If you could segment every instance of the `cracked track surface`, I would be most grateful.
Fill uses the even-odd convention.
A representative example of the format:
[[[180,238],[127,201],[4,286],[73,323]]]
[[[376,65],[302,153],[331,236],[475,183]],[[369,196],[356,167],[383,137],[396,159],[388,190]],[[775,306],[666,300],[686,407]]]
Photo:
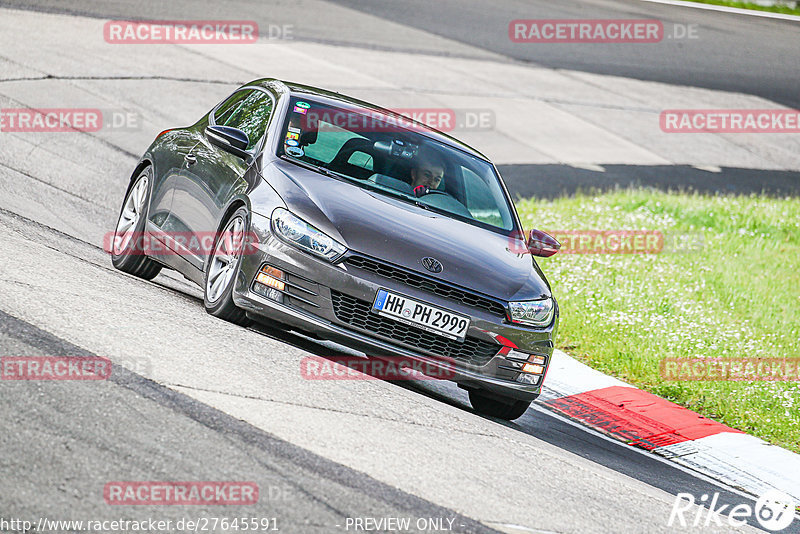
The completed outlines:
[[[281,76],[344,90],[368,99],[382,95],[399,107],[480,106],[489,86],[500,104],[528,105],[528,81],[541,79],[540,105],[570,100],[585,108],[587,90],[606,111],[653,112],[597,81],[527,68],[463,47],[451,47],[459,65],[442,55],[379,51],[380,33],[402,34],[402,28],[385,25],[365,36],[360,47],[343,49],[304,42],[231,51],[216,47],[115,48],[98,41],[102,20],[0,9],[0,107],[87,107],[132,113],[140,119],[135,128],[49,135],[0,132],[0,355],[94,354],[110,358],[119,368],[109,382],[64,383],[0,382],[0,470],[6,483],[0,489],[2,517],[98,519],[117,517],[216,515],[277,516],[284,532],[335,532],[344,517],[455,517],[458,531],[665,532],[675,493],[683,490],[701,494],[717,486],[534,409],[514,424],[503,424],[472,414],[464,393],[450,384],[359,381],[306,381],[300,375],[300,360],[310,354],[329,355],[340,349],[289,333],[242,329],[206,315],[199,288],[168,272],[147,283],[115,271],[99,246],[105,233],[112,230],[130,172],[143,148],[164,128],[193,121],[241,82],[265,75],[265,65]],[[264,500],[244,510],[108,508],[101,499],[104,483],[117,480],[256,480]],[[478,133],[468,142],[531,162],[570,159],[559,147],[512,131]],[[611,133],[596,153],[625,152],[647,161],[664,159]],[[407,30],[409,49],[442,48],[441,38]],[[423,72],[412,91],[403,72]],[[334,28],[338,20],[334,12],[324,23]],[[323,2],[306,2],[304,6],[325,9]],[[375,72],[352,67],[362,61]],[[269,497],[274,486],[280,499]]]
[[[334,531],[344,516],[375,515],[454,517],[458,513],[491,527],[513,533],[512,525],[556,532],[614,531],[666,533],[672,495],[539,439],[533,434],[549,417],[534,412],[518,424],[501,425],[468,411],[464,394],[456,389],[430,390],[427,384],[400,386],[377,380],[307,381],[300,376],[300,359],[309,355],[301,337],[242,329],[204,314],[197,289],[172,277],[160,276],[150,284],[115,271],[99,248],[3,210],[0,223],[4,255],[0,256],[1,347],[6,355],[97,354],[123,366],[109,383],[1,383],[4,420],[9,421],[2,441],[4,450],[27,452],[4,455],[3,474],[19,483],[0,492],[0,507],[31,517],[38,510],[69,519],[118,513],[102,504],[101,487],[110,480],[255,479],[262,488],[287,487],[303,494],[286,502],[263,501],[264,511],[284,518],[287,532]],[[281,463],[264,439],[310,459],[311,467],[290,465],[272,471],[265,466]],[[328,468],[341,471],[352,485],[343,491],[324,474]],[[239,440],[243,431],[229,435],[230,424],[261,437],[261,446]],[[198,426],[193,409],[218,426]],[[481,527],[464,519],[462,532]],[[315,354],[331,355],[333,350],[317,345]],[[84,451],[78,463],[70,458],[79,447]],[[624,455],[624,446],[602,442],[602,447],[615,447]],[[382,492],[391,494],[391,499],[374,501]],[[351,504],[333,507],[327,498]],[[118,390],[125,380],[135,385]],[[33,466],[55,465],[46,471]],[[85,458],[97,459],[89,468]]]

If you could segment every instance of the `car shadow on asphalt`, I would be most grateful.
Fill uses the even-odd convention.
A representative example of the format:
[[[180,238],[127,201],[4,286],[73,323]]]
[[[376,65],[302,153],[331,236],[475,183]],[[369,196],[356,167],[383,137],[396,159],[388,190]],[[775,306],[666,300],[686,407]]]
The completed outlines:
[[[335,342],[316,338],[310,334],[284,328],[271,326],[261,323],[254,323],[246,329],[255,333],[308,352],[319,358],[323,358],[369,376],[373,379],[380,380],[474,414],[508,427],[528,433],[525,428],[516,422],[510,422],[478,414],[470,405],[466,391],[461,389],[453,382],[428,378],[415,379],[413,375],[404,375],[396,380],[390,380],[371,371],[373,367],[363,365],[363,361],[376,360],[364,353],[344,346]],[[200,312],[204,312],[203,305],[202,289],[175,277],[161,274],[150,282],[172,292],[181,298],[198,305]],[[533,410],[529,410],[519,421],[528,417]]]

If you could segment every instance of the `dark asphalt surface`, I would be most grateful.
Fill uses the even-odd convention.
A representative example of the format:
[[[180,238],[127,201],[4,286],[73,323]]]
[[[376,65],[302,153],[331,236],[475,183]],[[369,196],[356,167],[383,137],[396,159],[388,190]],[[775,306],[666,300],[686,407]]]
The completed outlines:
[[[222,2],[179,0],[167,3],[149,0],[134,3],[81,0],[65,3],[58,0],[0,0],[0,6],[103,18],[160,19],[183,19],[244,18],[256,20],[262,29],[287,24],[293,27],[292,39],[413,52],[419,48],[412,38],[373,43],[363,41],[364,29],[333,12],[332,5],[342,6],[517,60],[544,66],[756,95],[774,101],[776,106],[800,108],[800,22],[731,14],[630,0],[497,0],[487,10],[484,3],[455,0],[407,0],[403,2],[384,0],[333,0],[312,4],[307,0],[260,2],[237,0]],[[607,165],[605,173],[558,165],[518,165],[499,166],[513,196],[550,198],[579,191],[604,190],[641,184],[659,189],[736,194],[763,193],[774,196],[797,195],[800,191],[800,172],[723,167],[718,174],[685,166]],[[593,19],[658,19],[664,24],[665,36],[692,26],[697,39],[668,39],[652,44],[515,44],[508,38],[508,22],[517,19]],[[443,45],[429,53],[464,55],[464,51]]]
[[[787,107],[800,108],[800,22],[739,15],[630,0],[498,0],[486,3],[457,0],[403,0],[329,0],[330,4],[340,5],[396,23],[425,31],[518,60],[549,67],[628,77],[637,79],[758,95]],[[136,2],[104,2],[100,0],[1,0],[0,6],[105,18],[159,19],[253,19],[264,29],[271,25],[294,24],[293,38],[361,46],[364,29],[339,18],[329,18],[324,2],[311,4],[303,0],[263,2],[236,0],[226,2],[178,0],[170,2],[143,0]],[[516,19],[657,19],[664,25],[665,37],[661,42],[648,44],[555,44],[513,43],[508,36],[509,23]],[[415,50],[414,40],[394,40],[368,46],[396,50]],[[697,38],[672,38],[691,28]],[[438,51],[443,54],[454,53],[444,46]]]
[[[0,471],[3,480],[0,495],[0,517],[28,520],[36,524],[41,516],[53,520],[142,520],[148,518],[174,521],[216,517],[272,519],[281,532],[300,533],[343,531],[347,517],[452,518],[455,532],[496,532],[481,524],[285,442],[221,412],[115,365],[109,381],[0,381]],[[105,483],[130,480],[151,481],[221,481],[256,482],[260,495],[258,504],[246,506],[109,506],[102,498]],[[96,356],[0,310],[0,354],[34,356]]]
[[[454,532],[495,532],[459,514],[406,493],[277,438],[217,410],[157,384],[117,364],[109,381],[69,382],[0,381],[0,419],[4,422],[0,442],[0,472],[5,480],[14,480],[14,491],[0,491],[0,517],[15,517],[36,523],[41,516],[56,520],[99,520],[155,518],[174,521],[207,517],[241,517],[274,518],[281,532],[333,532],[350,517],[397,517],[454,519]],[[697,477],[651,455],[607,439],[541,409],[531,409],[521,418],[505,425],[675,495],[684,491],[696,495],[720,492],[719,505],[735,506],[749,501],[717,484]],[[192,480],[256,482],[261,494],[258,504],[251,506],[108,506],[102,498],[105,483],[126,480],[175,481]],[[0,354],[35,356],[97,356],[0,310]],[[403,387],[471,412],[465,393],[447,382],[396,382],[397,387]],[[335,357],[331,349],[289,332],[262,330],[263,334],[325,357]]]
[[[631,0],[501,0],[492,2],[489,10],[482,3],[457,0],[411,0],[400,2],[381,0],[331,0],[336,3],[520,60],[548,67],[566,69],[758,95],[788,107],[800,108],[800,22],[753,17]],[[664,24],[665,36],[681,36],[681,30],[695,24],[696,39],[665,39],[658,44],[563,44],[513,43],[508,36],[508,22],[517,19],[658,19]]]
[[[774,197],[800,196],[800,172],[722,167],[718,173],[684,165],[657,166],[617,165],[603,165],[604,172],[561,165],[516,164],[497,166],[510,192],[515,199],[534,197],[551,199],[580,192],[588,193],[608,191],[616,188],[639,187],[648,187],[663,191],[681,191],[711,194],[732,194],[736,195],[763,194]]]
[[[787,107],[800,108],[800,22],[762,18],[628,0],[591,1],[503,0],[493,3],[493,9],[485,9],[481,4],[456,0],[394,2],[363,0],[331,0],[336,3],[503,55],[542,66],[756,95]],[[774,196],[797,195],[800,191],[800,172],[726,168],[714,173],[685,166],[643,166],[621,165],[605,166],[605,173],[558,165],[503,165],[498,168],[514,196],[551,198],[580,191],[601,191],[622,187],[645,185],[663,190],[683,190],[707,193],[739,194],[762,193]],[[659,19],[664,25],[666,35],[673,35],[693,25],[697,39],[669,39],[653,44],[524,44],[511,42],[507,35],[509,22],[516,19],[596,19]]]
[[[718,484],[703,479],[690,472],[678,468],[672,463],[619,442],[602,437],[597,433],[570,422],[535,403],[522,417],[512,422],[497,421],[509,428],[531,435],[546,442],[672,494],[685,493],[696,495],[719,493],[719,504],[733,506],[744,503],[754,504],[754,500],[747,499]],[[394,386],[408,389],[467,411],[473,411],[465,392],[452,383],[436,381],[406,381],[402,382],[391,382]],[[314,341],[294,333],[255,327],[265,335],[324,357],[335,358],[347,353],[333,354],[329,346],[322,347]],[[757,528],[762,528],[754,518],[748,523]],[[790,528],[785,533],[793,532]]]
[[[149,516],[175,520],[182,517],[219,516],[276,517],[282,532],[329,532],[347,516],[456,517],[464,532],[491,531],[480,524],[308,452],[122,368],[107,382],[77,383],[1,382],[0,472],[5,480],[14,480],[14,491],[0,491],[0,515],[11,509],[18,515],[37,519],[43,511],[57,519],[143,518]],[[335,0],[340,4],[516,59],[541,65],[759,95],[785,106],[800,107],[800,23],[688,10],[677,15],[675,8],[630,0],[578,1],[500,0],[491,9],[451,0],[398,2],[357,0]],[[513,165],[500,168],[513,193],[550,197],[574,191],[588,183],[603,188],[634,182],[648,176],[647,184],[662,188],[690,187],[701,191],[766,192],[773,194],[798,194],[798,173],[759,171],[767,186],[752,181],[752,170],[724,169],[720,174],[680,167],[608,166],[605,174],[562,166]],[[605,439],[540,410],[531,410],[509,426],[673,494],[720,491],[722,504],[742,504],[740,496],[626,446]],[[518,18],[658,18],[668,24],[697,24],[699,39],[646,45],[518,45],[507,38],[508,21]],[[171,508],[124,510],[108,507],[102,500],[102,485],[113,480],[183,480],[255,480],[265,497],[256,506],[238,509]],[[303,2],[194,2],[122,2],[34,0],[22,2],[0,0],[0,5],[109,18],[252,18],[262,23],[281,23],[286,10],[302,9]],[[91,355],[82,349],[0,311],[0,354],[49,355]],[[437,400],[470,410],[464,393],[448,384],[400,384]],[[330,27],[326,33],[311,32],[299,25],[295,38],[346,43],[358,27]],[[292,334],[267,332],[284,341],[326,356],[331,352]],[[414,50],[414,43],[384,43],[388,50]]]

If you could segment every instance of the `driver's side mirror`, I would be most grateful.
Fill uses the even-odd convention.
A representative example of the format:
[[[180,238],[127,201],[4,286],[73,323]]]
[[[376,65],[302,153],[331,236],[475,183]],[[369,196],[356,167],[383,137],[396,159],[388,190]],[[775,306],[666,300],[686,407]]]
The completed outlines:
[[[548,234],[540,230],[532,229],[527,244],[527,248],[532,255],[542,257],[549,257],[557,253],[561,246],[561,244],[554,238]]]
[[[211,125],[206,128],[206,135],[210,143],[218,147],[243,159],[249,156],[246,150],[249,143],[249,137],[245,132],[237,128],[226,126]]]

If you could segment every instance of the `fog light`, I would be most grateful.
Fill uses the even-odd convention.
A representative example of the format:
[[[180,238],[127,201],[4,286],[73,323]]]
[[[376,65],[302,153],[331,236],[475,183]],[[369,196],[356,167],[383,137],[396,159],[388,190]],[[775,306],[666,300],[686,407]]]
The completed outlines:
[[[282,302],[283,301],[283,297],[282,293],[281,293],[275,289],[270,288],[267,292],[266,297],[276,301]]]
[[[535,364],[544,365],[546,361],[546,357],[539,355],[531,354],[512,349],[506,355],[506,359],[518,361],[523,362],[530,362]]]
[[[506,354],[506,358],[510,360],[527,361],[530,355],[530,354],[519,351],[512,349]]]
[[[533,385],[537,384],[540,378],[538,375],[526,374],[522,373],[517,377],[516,381],[522,383],[533,384]]]
[[[542,365],[532,364],[529,363],[524,365],[522,371],[525,373],[529,373],[533,374],[540,375],[544,372],[544,368]]]
[[[284,272],[271,266],[263,266],[257,275],[253,287],[253,291],[272,300],[283,303],[283,293],[280,293],[285,290],[286,286],[284,281],[286,277]]]
[[[270,266],[264,266],[256,277],[256,282],[281,291],[285,291],[285,283],[282,281],[285,277],[284,273],[278,269]]]

